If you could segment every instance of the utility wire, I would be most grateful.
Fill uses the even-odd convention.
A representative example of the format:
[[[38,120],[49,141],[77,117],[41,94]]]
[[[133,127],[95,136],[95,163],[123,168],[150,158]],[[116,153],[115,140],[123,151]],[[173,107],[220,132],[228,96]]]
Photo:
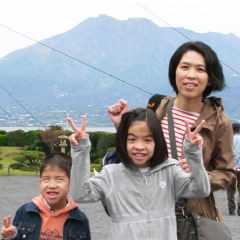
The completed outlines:
[[[153,94],[135,85],[128,82],[113,75],[108,73],[107,72],[95,67],[94,66],[82,61],[63,52],[59,50],[49,46],[32,38],[25,35],[4,25],[2,24],[0,24],[0,26],[1,26],[20,35],[33,41],[56,52],[65,56],[80,63],[93,69],[97,71],[107,75],[112,78],[116,79],[128,85],[136,88],[150,95],[154,95]]]
[[[17,119],[12,116],[0,106],[0,109],[7,115],[11,118],[17,121],[17,123],[18,121],[21,127],[22,127],[27,131],[26,127],[22,125],[22,123],[17,120]]]
[[[177,29],[172,26],[168,23],[153,12],[148,9],[140,3],[136,2],[136,3],[148,12],[154,16],[167,25],[173,29],[178,33],[181,35],[185,38],[189,40],[189,41],[193,41],[191,39]]]
[[[18,104],[19,105],[29,114],[30,114],[30,116],[34,119],[45,129],[46,129],[44,125],[34,116],[33,116],[31,112],[26,109],[15,97],[2,86],[2,84],[0,84],[0,86],[9,96],[15,100]]]
[[[2,24],[0,24],[0,26],[1,26],[24,37],[29,39],[39,44],[52,50],[69,58],[78,62],[95,70],[109,76],[110,77],[120,81],[128,85],[138,89],[150,95],[154,95],[153,94],[137,86],[126,81],[104,71],[78,59],[69,55],[68,54],[47,45],[28,36],[6,26]],[[143,8],[148,12],[153,15],[161,21],[170,27],[185,38],[189,40],[190,41],[192,41],[192,39],[191,39],[177,29],[172,26],[167,22],[158,16],[158,15],[151,11],[140,3],[138,1],[137,4]],[[38,122],[40,123],[40,125],[46,129],[44,125],[26,109],[17,99],[13,96],[1,85],[0,86],[10,97],[11,97],[27,112]],[[237,74],[240,75],[240,73],[222,61],[220,60],[221,63]]]
[[[107,75],[110,77],[120,81],[128,85],[138,89],[150,95],[153,95],[153,93],[151,93],[137,86],[126,81],[104,71],[78,59],[69,55],[68,54],[47,45],[28,36],[6,26],[2,24],[0,24],[0,26],[1,26],[24,37],[29,39],[39,44],[52,50],[69,58],[78,62],[95,70],[102,73]],[[151,11],[140,3],[138,1],[137,4],[143,8],[148,12],[154,16],[167,25],[185,38],[189,40],[190,41],[194,41],[191,39],[180,31],[172,26],[167,22],[158,16],[158,15]],[[220,60],[220,62],[234,72],[240,76],[240,73],[227,64]]]
[[[171,28],[184,37],[190,41],[194,41],[188,37],[177,29],[169,24],[169,23],[164,20],[157,15],[153,12],[141,4],[142,3],[136,2],[136,3],[148,12],[157,18]],[[234,72],[240,76],[240,73],[227,64],[220,60],[219,60],[223,65],[227,67]]]
[[[113,75],[106,72],[91,65],[78,59],[71,56],[61,51],[47,45],[34,39],[6,26],[2,24],[0,24],[0,26],[1,26],[13,32],[18,34],[39,44],[52,50],[69,58],[78,62],[95,70],[102,73],[107,75],[110,77],[120,81],[128,85],[138,89],[141,91],[146,93],[150,95],[154,95],[153,94],[139,87],[124,80],[114,76]],[[42,124],[40,120],[39,120],[34,116],[33,116],[31,112],[26,109],[14,96],[10,93],[0,84],[0,87],[12,98],[17,102],[17,104],[21,106],[25,111],[31,115],[33,119],[34,119],[45,129],[46,129],[44,125]]]

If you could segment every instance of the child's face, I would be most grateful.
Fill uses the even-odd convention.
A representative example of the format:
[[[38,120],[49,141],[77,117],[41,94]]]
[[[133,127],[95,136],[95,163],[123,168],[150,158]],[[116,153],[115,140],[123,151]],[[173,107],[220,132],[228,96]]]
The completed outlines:
[[[134,121],[130,126],[128,130],[127,147],[128,156],[129,156],[135,166],[139,168],[144,168],[149,166],[149,161],[153,155],[154,154],[155,144],[152,134],[146,122],[144,121]]]
[[[56,166],[52,167],[53,166],[47,166],[43,171],[39,181],[40,185],[40,191],[42,195],[50,206],[55,210],[57,210],[61,209],[65,207],[67,202],[67,195],[70,189],[70,180],[65,171],[60,168]]]

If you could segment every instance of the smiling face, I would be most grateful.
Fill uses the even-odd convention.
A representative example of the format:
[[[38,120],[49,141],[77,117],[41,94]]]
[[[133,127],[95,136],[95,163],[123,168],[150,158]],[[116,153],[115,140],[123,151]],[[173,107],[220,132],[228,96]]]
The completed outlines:
[[[203,56],[197,52],[192,50],[188,50],[185,54],[184,53],[176,69],[176,83],[178,91],[178,97],[186,99],[196,99],[197,101],[201,101],[203,96],[203,93],[205,89],[209,84],[210,86],[209,79],[206,69],[206,65],[205,60]]]
[[[40,184],[40,191],[42,195],[45,199],[49,205],[49,206],[55,210],[57,210],[61,209],[65,207],[67,203],[67,195],[70,189],[70,180],[65,171],[60,168],[56,166],[53,166],[47,165],[42,172],[39,182]]]
[[[149,166],[149,161],[152,157],[154,153],[155,145],[155,143],[151,132],[146,122],[144,121],[134,121],[130,126],[128,130],[127,145],[127,149],[128,155],[134,165],[139,168],[144,168]]]

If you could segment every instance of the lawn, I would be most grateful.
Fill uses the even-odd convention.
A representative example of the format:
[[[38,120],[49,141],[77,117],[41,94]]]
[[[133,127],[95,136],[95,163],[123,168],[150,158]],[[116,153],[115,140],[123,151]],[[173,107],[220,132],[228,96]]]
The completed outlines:
[[[12,157],[19,155],[19,154],[22,150],[22,148],[20,147],[8,147],[0,146],[0,158],[2,158],[2,160],[0,160],[0,163],[3,164],[4,168],[2,169],[0,169],[0,175],[5,176],[9,175],[14,176],[21,176],[27,175],[25,176],[34,175],[38,175],[39,173],[40,172],[32,171],[26,171],[16,170],[10,169],[9,171],[8,166],[12,163],[16,163],[16,161],[12,159],[14,158]],[[92,168],[96,168],[99,172],[99,164],[94,164],[93,163]],[[94,175],[92,171],[91,174],[92,177]]]
[[[12,163],[13,163],[17,162],[13,160],[13,157],[19,155],[19,154],[22,150],[22,148],[18,147],[10,147],[0,146],[0,158],[2,159],[0,162],[5,167],[1,170],[0,171],[0,175],[16,175],[14,176],[23,175],[36,175],[36,172],[23,171],[10,169],[10,171],[8,170],[8,166]]]

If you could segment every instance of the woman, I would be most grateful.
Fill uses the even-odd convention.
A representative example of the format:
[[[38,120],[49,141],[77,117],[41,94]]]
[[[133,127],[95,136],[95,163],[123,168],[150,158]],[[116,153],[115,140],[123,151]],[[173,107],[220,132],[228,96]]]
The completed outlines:
[[[187,118],[192,129],[193,129],[203,120],[207,121],[200,132],[204,140],[203,151],[203,158],[205,167],[208,171],[211,185],[211,192],[209,197],[197,199],[187,199],[186,211],[191,211],[214,220],[222,220],[221,212],[214,197],[213,192],[220,189],[226,189],[235,177],[233,170],[234,158],[232,145],[233,139],[232,127],[230,118],[224,114],[221,98],[213,97],[206,98],[214,91],[220,91],[224,89],[225,85],[224,77],[222,67],[216,54],[209,46],[201,42],[186,42],[178,48],[170,59],[169,68],[169,79],[170,83],[177,95],[172,106],[172,111],[178,159],[184,159],[182,152],[182,143],[186,130],[184,122]],[[171,149],[169,141],[168,122],[166,111],[171,95],[162,100],[156,112],[161,124],[168,147],[168,153],[171,158]],[[127,110],[127,102],[121,99],[117,104],[113,105],[108,108],[109,115],[116,127],[118,126],[121,114]],[[187,165],[185,160],[180,160],[185,163],[182,168],[187,169]],[[177,210],[176,215],[180,213]]]

